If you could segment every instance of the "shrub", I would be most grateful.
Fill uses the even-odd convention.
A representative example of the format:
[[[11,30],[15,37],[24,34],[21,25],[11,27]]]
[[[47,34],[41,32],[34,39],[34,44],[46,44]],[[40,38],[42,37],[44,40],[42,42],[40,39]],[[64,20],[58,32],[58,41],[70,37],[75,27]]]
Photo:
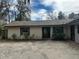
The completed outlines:
[[[17,35],[15,34],[13,34],[12,37],[13,40],[16,40],[17,39]]]
[[[35,35],[36,34],[32,34],[30,37],[30,39],[34,39]]]
[[[60,40],[64,39],[65,35],[64,33],[54,33],[52,37],[54,38],[52,39]]]
[[[23,33],[25,39],[28,39],[29,35],[28,36],[28,32],[24,32],[26,33]]]
[[[0,39],[2,39],[2,29],[0,27]]]
[[[25,35],[20,35],[19,39],[21,40],[25,39],[24,36]]]

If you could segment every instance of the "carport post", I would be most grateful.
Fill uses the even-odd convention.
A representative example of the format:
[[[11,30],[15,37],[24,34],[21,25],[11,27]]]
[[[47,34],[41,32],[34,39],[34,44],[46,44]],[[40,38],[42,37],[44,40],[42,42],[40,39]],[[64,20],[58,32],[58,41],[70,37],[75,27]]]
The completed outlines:
[[[50,38],[52,38],[53,32],[53,27],[51,27],[50,32]]]

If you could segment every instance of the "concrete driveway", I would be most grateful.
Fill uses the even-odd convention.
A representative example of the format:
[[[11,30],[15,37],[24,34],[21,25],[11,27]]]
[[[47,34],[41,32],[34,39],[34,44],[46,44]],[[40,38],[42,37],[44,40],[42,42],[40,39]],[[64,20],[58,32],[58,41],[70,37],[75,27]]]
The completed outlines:
[[[34,42],[0,42],[0,59],[79,59],[79,45],[73,42],[69,42],[57,41],[38,41]]]

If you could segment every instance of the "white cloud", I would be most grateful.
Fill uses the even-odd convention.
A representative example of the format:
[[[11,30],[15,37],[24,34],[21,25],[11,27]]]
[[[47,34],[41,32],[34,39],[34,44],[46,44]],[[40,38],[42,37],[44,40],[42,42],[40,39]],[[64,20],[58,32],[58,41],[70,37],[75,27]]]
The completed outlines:
[[[44,9],[40,9],[39,12],[40,13],[46,13],[48,11]]]
[[[56,1],[52,0],[48,1],[50,0],[43,0],[42,3],[43,4],[47,6],[50,6],[56,3],[54,2]]]
[[[47,17],[47,11],[44,9],[40,9],[40,11],[36,13],[34,12],[31,13],[31,19],[34,20],[39,20],[37,19],[43,20],[47,20],[48,15]]]
[[[64,13],[68,14],[72,12],[79,13],[79,0],[42,0],[42,2],[41,3],[46,6],[51,6],[52,8],[54,4],[55,8],[54,13],[56,16],[59,11],[63,11]],[[46,20],[48,16],[47,17],[47,13],[45,9],[41,9],[40,11],[36,13],[34,12],[32,12],[31,16],[32,14],[32,20],[37,20],[39,18],[42,20]]]
[[[36,19],[40,17],[39,16],[38,13],[32,12],[31,13],[31,20],[38,20]]]
[[[53,7],[52,5],[54,4],[56,8],[57,11],[64,11],[66,13],[75,12],[79,12],[79,0],[43,0],[42,3],[47,6],[51,6],[50,5]]]

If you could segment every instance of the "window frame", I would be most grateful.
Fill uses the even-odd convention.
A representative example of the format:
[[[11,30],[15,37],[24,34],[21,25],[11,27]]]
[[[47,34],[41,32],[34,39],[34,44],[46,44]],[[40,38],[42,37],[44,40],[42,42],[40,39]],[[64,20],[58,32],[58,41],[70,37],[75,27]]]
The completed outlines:
[[[20,35],[23,35],[23,33],[28,33],[29,36],[30,34],[30,28],[25,26],[21,26],[20,29]]]

